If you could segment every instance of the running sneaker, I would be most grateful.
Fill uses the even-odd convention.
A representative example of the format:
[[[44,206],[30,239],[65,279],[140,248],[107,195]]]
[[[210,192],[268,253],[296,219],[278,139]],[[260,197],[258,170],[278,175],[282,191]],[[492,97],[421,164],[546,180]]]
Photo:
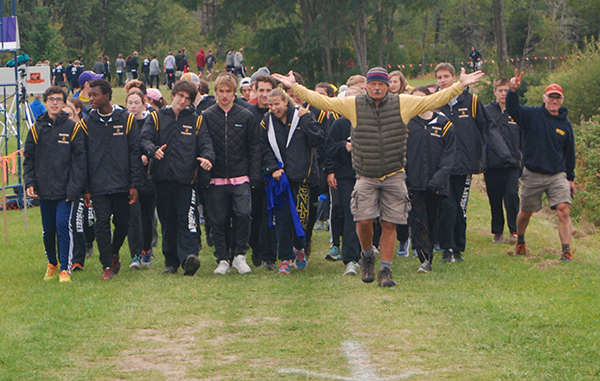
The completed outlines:
[[[225,275],[229,273],[230,273],[230,267],[229,262],[225,260],[221,260],[219,263],[217,268],[213,271],[215,273],[213,274]]]
[[[113,278],[113,269],[110,267],[106,267],[103,272],[101,279],[104,280],[109,280]]]
[[[49,263],[48,262],[47,269],[45,275],[44,280],[49,280],[55,278],[56,274],[58,270],[58,263],[57,265],[53,265]]]
[[[59,277],[59,282],[62,283],[67,283],[71,282],[71,276],[69,272],[70,271],[64,270],[60,272]]]
[[[71,268],[71,271],[83,271],[83,265],[79,263],[74,263]]]
[[[511,233],[508,239],[510,244],[516,244],[518,241],[518,234],[516,233]]]
[[[236,256],[235,256],[232,262],[232,267],[236,269],[240,274],[246,274],[251,272],[251,268],[249,266],[246,261],[246,256],[244,255],[238,255]]]
[[[276,266],[275,262],[268,260],[262,262],[262,265],[265,270],[273,271],[277,270],[277,266]]]
[[[184,276],[193,276],[197,271],[201,264],[199,259],[196,255],[190,254],[187,258],[182,267],[183,267],[184,271]]]
[[[408,258],[409,256],[409,252],[411,243],[411,239],[409,238],[404,242],[400,242],[399,247],[397,254],[399,257],[403,257]]]
[[[177,273],[177,269],[175,267],[171,266],[166,266],[164,270],[163,269],[162,274],[168,275],[175,274]]]
[[[517,244],[515,248],[515,254],[513,255],[519,256],[523,256],[527,255],[528,251],[527,247],[525,243],[521,244]]]
[[[570,261],[574,261],[573,255],[575,251],[571,252],[570,250],[569,252],[565,253],[562,254],[560,259],[561,261],[565,261],[569,262]]]
[[[140,269],[141,267],[141,262],[142,256],[140,255],[135,255],[132,259],[129,267],[135,269]]]
[[[440,262],[443,263],[449,263],[453,262],[453,252],[449,250],[443,250],[443,253],[442,258]]]
[[[340,250],[338,246],[332,246],[330,249],[330,251],[325,257],[326,260],[333,261],[341,260],[342,258],[340,252]]]
[[[152,267],[152,257],[150,252],[148,251],[144,252],[143,250],[142,253],[141,265],[145,267]]]
[[[290,272],[290,262],[288,261],[282,261],[279,266],[279,268],[277,272],[279,274],[289,274]]]
[[[120,259],[119,254],[117,254],[112,256],[112,271],[114,275],[117,275],[119,272],[121,267],[121,263]]]
[[[494,244],[500,244],[502,243],[504,239],[504,235],[502,234],[495,234],[493,239],[492,242]]]
[[[396,285],[396,283],[393,279],[393,274],[391,269],[386,267],[387,268],[380,269],[378,273],[378,285],[382,287],[392,287]]]
[[[432,267],[430,262],[428,261],[423,262],[417,271],[417,273],[431,273],[432,271]]]
[[[441,251],[441,248],[439,243],[435,243],[437,244],[434,244],[433,251]]]
[[[295,263],[295,267],[299,270],[303,270],[305,269],[307,264],[306,255],[304,249],[298,249],[300,250],[295,250],[295,258],[296,256]]]
[[[461,253],[459,252],[454,252],[453,255],[453,262],[465,262],[464,258],[463,258]]]
[[[346,266],[346,267],[345,271],[343,275],[353,276],[358,274],[357,273],[359,270],[360,272],[360,267],[358,263],[354,261],[350,261]]]

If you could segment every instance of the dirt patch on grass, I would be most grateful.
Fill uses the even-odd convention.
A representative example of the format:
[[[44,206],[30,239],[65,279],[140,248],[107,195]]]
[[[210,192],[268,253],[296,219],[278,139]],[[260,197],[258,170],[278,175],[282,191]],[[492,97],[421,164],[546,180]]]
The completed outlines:
[[[560,263],[560,260],[548,259],[534,264],[534,268],[536,268],[544,270],[552,268],[556,268]]]

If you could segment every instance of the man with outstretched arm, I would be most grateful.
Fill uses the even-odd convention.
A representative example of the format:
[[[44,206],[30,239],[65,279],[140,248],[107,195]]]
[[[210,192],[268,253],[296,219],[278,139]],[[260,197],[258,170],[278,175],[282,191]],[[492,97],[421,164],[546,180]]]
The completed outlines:
[[[572,226],[570,218],[570,205],[575,192],[574,178],[575,174],[575,142],[572,126],[568,118],[568,110],[563,107],[564,95],[562,88],[557,84],[551,84],[547,86],[543,95],[543,104],[539,106],[520,106],[518,93],[524,73],[519,74],[515,69],[515,76],[510,81],[510,87],[506,99],[506,108],[509,114],[520,127],[524,135],[523,158],[524,169],[521,179],[521,197],[520,210],[517,216],[517,242],[515,254],[519,256],[528,254],[524,236],[532,214],[542,209],[542,194],[546,193],[550,207],[558,213],[558,231],[562,246],[561,261],[573,261],[573,252],[570,247],[572,235]]]
[[[478,81],[484,74],[479,71],[467,75],[463,67],[459,82],[449,88],[427,97],[414,97],[407,95],[397,95],[388,93],[389,81],[387,71],[380,67],[373,67],[367,74],[367,94],[341,98],[328,98],[297,84],[291,71],[287,76],[273,74],[274,78],[293,90],[296,95],[318,108],[336,112],[349,119],[353,126],[351,134],[352,144],[352,165],[357,174],[357,179],[352,198],[352,209],[362,250],[361,278],[365,283],[372,283],[375,278],[374,266],[375,260],[372,247],[373,221],[377,216],[381,218],[382,233],[380,245],[381,259],[381,268],[378,274],[378,285],[388,287],[395,285],[391,269],[396,239],[395,232],[395,224],[406,224],[410,207],[405,181],[406,176],[404,170],[406,159],[407,124],[411,118],[425,111],[436,109],[461,93],[465,87]]]

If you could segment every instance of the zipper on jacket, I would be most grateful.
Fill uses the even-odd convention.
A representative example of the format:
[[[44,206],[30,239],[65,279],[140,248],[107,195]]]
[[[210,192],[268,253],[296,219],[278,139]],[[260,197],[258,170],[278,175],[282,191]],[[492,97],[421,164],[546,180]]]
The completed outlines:
[[[225,162],[225,168],[226,178],[230,177],[229,176],[228,157],[228,112],[225,112]]]

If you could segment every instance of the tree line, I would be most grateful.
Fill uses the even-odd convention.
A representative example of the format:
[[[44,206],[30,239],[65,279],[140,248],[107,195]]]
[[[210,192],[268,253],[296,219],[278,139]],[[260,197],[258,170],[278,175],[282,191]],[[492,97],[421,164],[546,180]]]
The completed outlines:
[[[600,2],[593,0],[450,0],[442,2],[430,0],[255,0],[251,2],[240,0],[104,0],[74,3],[66,0],[19,0],[17,6],[23,51],[37,60],[45,57],[53,61],[82,54],[90,64],[98,54],[106,54],[113,58],[119,53],[127,54],[135,50],[165,57],[167,51],[186,46],[191,54],[201,47],[213,47],[223,64],[227,49],[244,47],[246,65],[256,67],[268,65],[272,71],[295,70],[304,74],[309,82],[326,81],[338,82],[355,73],[365,73],[368,66],[377,65],[394,68],[403,63],[423,63],[403,70],[407,76],[415,76],[427,70],[428,63],[446,61],[456,63],[466,61],[471,46],[475,46],[489,62],[496,62],[486,70],[504,72],[508,70],[507,57],[546,56],[566,55],[582,47],[586,39],[598,37],[600,26]],[[546,60],[538,63],[541,70],[553,71],[556,60]],[[5,15],[9,5],[4,1]]]

